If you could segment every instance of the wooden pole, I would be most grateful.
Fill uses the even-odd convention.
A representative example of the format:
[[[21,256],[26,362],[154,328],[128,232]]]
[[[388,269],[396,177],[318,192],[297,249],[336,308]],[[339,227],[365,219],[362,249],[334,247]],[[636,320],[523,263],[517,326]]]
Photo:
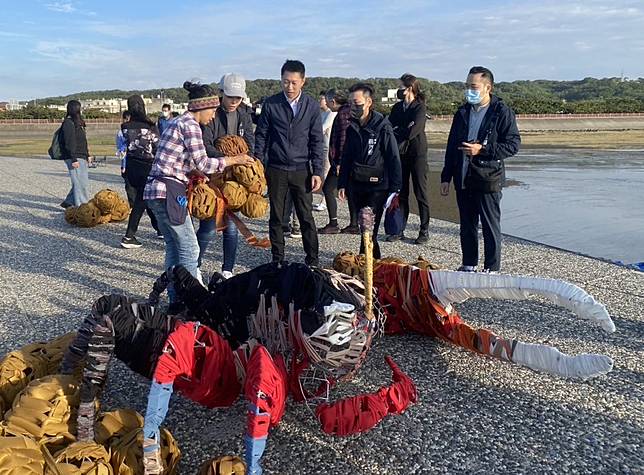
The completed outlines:
[[[365,291],[365,314],[369,320],[373,320],[374,316],[373,311],[373,246],[372,235],[374,226],[375,218],[373,211],[370,207],[365,207],[360,210],[359,215],[359,225],[361,230],[365,253],[365,262],[366,266],[364,279]]]

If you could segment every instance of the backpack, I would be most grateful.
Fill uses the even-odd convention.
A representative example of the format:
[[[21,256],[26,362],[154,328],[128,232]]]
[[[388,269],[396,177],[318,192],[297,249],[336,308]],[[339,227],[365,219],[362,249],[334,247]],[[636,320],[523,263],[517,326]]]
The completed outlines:
[[[62,126],[55,131],[53,136],[51,145],[49,149],[48,148],[48,153],[49,157],[53,160],[64,160],[62,148],[60,144],[60,140],[62,133]]]

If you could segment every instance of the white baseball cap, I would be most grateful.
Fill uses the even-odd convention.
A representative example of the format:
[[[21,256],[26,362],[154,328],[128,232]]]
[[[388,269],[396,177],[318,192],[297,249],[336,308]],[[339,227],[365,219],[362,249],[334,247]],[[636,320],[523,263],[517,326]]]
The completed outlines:
[[[226,96],[231,97],[236,97],[247,98],[245,90],[245,81],[244,77],[238,74],[233,73],[229,73],[221,77],[220,83],[220,90],[222,90]]]

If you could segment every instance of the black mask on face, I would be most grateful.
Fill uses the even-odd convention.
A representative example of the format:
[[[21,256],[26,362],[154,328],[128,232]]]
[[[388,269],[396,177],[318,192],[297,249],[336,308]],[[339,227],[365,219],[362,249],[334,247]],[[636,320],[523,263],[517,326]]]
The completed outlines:
[[[405,89],[398,89],[397,92],[397,98],[400,100],[404,100],[405,98],[405,94],[404,96]]]
[[[352,118],[356,120],[360,120],[362,118],[364,111],[364,104],[360,104],[360,105],[353,104],[351,107],[350,112]]]

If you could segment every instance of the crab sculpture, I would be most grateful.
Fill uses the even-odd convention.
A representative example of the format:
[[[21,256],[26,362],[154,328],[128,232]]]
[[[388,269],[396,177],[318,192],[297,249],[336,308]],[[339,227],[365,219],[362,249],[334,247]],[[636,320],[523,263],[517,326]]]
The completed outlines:
[[[159,443],[159,429],[165,418],[173,390],[207,407],[228,407],[242,394],[248,402],[244,460],[249,474],[262,474],[260,461],[271,428],[277,425],[284,413],[288,396],[311,405],[324,433],[343,436],[370,430],[388,415],[404,412],[417,398],[415,383],[387,356],[386,360],[392,370],[392,383],[375,392],[332,401],[329,394],[334,385],[350,379],[359,369],[376,338],[383,333],[415,332],[435,337],[481,354],[564,377],[585,379],[609,372],[613,363],[608,356],[592,354],[569,356],[552,347],[503,338],[485,329],[474,329],[463,320],[452,304],[471,298],[527,299],[532,295],[542,296],[611,332],[616,329],[604,306],[578,287],[559,280],[495,274],[475,274],[436,270],[419,262],[417,266],[393,260],[377,261],[370,276],[368,266],[360,257],[344,253],[335,258],[334,267],[341,271],[317,269],[294,263],[267,264],[225,280],[215,275],[207,288],[181,267],[171,268],[157,280],[148,300],[138,300],[120,295],[106,295],[97,300],[62,360],[62,373],[71,374],[84,362],[80,407],[78,411],[78,440],[92,440],[96,403],[100,397],[112,355],[125,362],[130,369],[152,380],[144,426],[144,465],[146,474],[163,473]],[[172,284],[183,306],[178,313],[176,304],[171,315],[159,301],[159,295]]]

